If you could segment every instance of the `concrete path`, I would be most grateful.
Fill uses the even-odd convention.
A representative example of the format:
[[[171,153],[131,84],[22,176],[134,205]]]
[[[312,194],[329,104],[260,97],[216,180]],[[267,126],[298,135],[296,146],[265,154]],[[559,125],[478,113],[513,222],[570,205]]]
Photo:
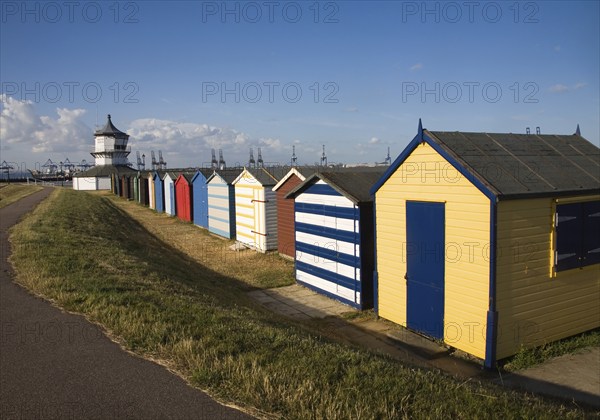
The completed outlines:
[[[248,294],[266,307],[271,310],[296,320],[312,320],[319,323],[321,328],[329,334],[349,344],[372,350],[418,366],[438,368],[464,378],[476,377],[484,373],[481,366],[463,359],[452,357],[448,349],[406,329],[387,321],[361,320],[350,321],[343,318],[341,314],[359,312],[354,308],[319,294],[295,283],[294,285],[278,288],[252,291]]]
[[[1,250],[0,295],[0,419],[104,419],[112,418],[143,419],[245,419],[251,417],[237,410],[219,404],[204,393],[189,386],[180,378],[161,366],[127,353],[106,337],[100,329],[80,316],[66,313],[47,302],[31,295],[11,280],[13,273],[6,259],[10,252],[6,231],[24,214],[49,195],[52,189],[47,188],[0,210],[0,246]]]
[[[523,389],[528,391],[580,402],[600,409],[600,348],[596,347],[573,354],[569,354],[551,359],[542,364],[503,377],[495,382]]]
[[[372,350],[418,366],[436,368],[461,378],[476,378],[487,379],[503,385],[526,390],[531,392],[575,401],[595,407],[600,407],[600,349],[596,348],[586,352],[563,356],[549,361],[539,366],[513,374],[500,376],[482,369],[480,364],[452,355],[450,350],[428,339],[385,320],[346,320],[340,315],[351,312],[358,312],[353,308],[296,284],[291,286],[273,289],[253,291],[248,294],[271,310],[297,320],[316,322],[330,335],[349,344]]]
[[[247,293],[253,298],[259,302],[264,306],[275,312],[280,313],[294,319],[301,320],[307,320],[313,318],[324,318],[328,316],[338,316],[345,312],[356,311],[355,309],[339,302],[318,294],[309,289],[294,284],[294,285],[271,289],[257,290]]]

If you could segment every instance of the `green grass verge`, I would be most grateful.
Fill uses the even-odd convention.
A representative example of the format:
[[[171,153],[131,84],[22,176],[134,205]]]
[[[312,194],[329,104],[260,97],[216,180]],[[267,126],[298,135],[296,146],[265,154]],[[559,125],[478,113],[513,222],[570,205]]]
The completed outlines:
[[[294,284],[293,270],[294,266],[292,261],[281,257],[276,253],[272,252],[265,255],[249,250],[237,252],[228,249],[235,242],[223,239],[210,234],[205,230],[190,223],[186,223],[165,214],[158,214],[154,211],[135,202],[124,200],[109,194],[103,193],[116,206],[137,221],[149,232],[203,266],[228,277],[232,277],[240,280],[251,288],[272,288]]]
[[[20,184],[9,184],[1,187],[0,190],[0,208],[3,208],[29,195],[41,190],[42,188],[41,186]]]
[[[82,313],[102,325],[126,348],[145,357],[160,361],[198,387],[223,401],[258,409],[261,413],[290,419],[331,418],[355,419],[428,417],[437,418],[529,418],[582,417],[586,412],[575,406],[569,406],[475,381],[461,381],[439,372],[411,367],[390,358],[351,348],[324,338],[263,309],[248,298],[245,292],[249,286],[244,280],[211,270],[149,232],[106,197],[67,190],[58,190],[10,232],[13,245],[12,261],[17,271],[17,280],[25,286],[68,310]]]
[[[528,368],[540,364],[549,359],[567,354],[574,353],[585,348],[596,347],[600,347],[600,329],[596,329],[576,336],[545,344],[541,346],[530,348],[524,348],[514,356],[507,360],[503,367],[504,370],[511,371],[516,371]]]

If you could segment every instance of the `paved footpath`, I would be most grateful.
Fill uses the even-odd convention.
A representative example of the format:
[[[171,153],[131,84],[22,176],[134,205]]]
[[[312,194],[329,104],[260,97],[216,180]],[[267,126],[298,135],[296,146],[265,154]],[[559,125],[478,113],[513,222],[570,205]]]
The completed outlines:
[[[295,284],[290,286],[249,292],[250,296],[271,310],[297,320],[321,319],[321,326],[340,339],[418,366],[436,368],[463,379],[476,378],[491,380],[499,384],[571,401],[576,401],[595,408],[600,408],[600,348],[594,348],[552,359],[538,366],[511,374],[498,375],[482,370],[481,365],[451,355],[447,349],[406,329],[396,326],[391,323],[372,320],[349,322],[341,317],[342,313],[355,312],[352,308],[301,286]]]
[[[105,419],[109,418],[172,419],[248,419],[252,417],[232,408],[221,405],[202,392],[190,387],[180,378],[161,366],[127,353],[106,337],[98,327],[80,316],[66,313],[47,302],[33,296],[12,281],[13,272],[7,260],[10,251],[6,232],[18,219],[51,193],[52,189],[47,188],[0,210],[0,419]]]

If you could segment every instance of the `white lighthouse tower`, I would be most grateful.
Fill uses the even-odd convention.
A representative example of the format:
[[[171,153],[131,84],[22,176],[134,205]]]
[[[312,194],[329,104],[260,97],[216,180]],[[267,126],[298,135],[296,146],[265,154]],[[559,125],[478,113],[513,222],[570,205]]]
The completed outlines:
[[[109,113],[106,125],[95,132],[95,147],[94,152],[90,153],[94,156],[96,166],[108,165],[117,166],[123,165],[126,166],[129,164],[127,157],[131,152],[130,147],[127,146],[129,135],[117,129],[113,124],[111,120],[111,116]]]
[[[104,190],[111,189],[112,182],[119,178],[123,173],[136,172],[129,166],[128,157],[131,151],[127,144],[128,143],[129,135],[117,129],[113,124],[111,120],[111,116],[109,113],[106,125],[100,129],[95,131],[94,135],[95,139],[95,144],[94,151],[90,153],[95,159],[95,166],[88,170],[80,173],[73,176],[73,188],[77,190]]]

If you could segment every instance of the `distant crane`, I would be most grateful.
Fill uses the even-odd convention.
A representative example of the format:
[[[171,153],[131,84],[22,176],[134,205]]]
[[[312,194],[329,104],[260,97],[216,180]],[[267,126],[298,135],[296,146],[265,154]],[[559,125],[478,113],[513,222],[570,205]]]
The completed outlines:
[[[2,172],[7,174],[7,183],[10,183],[10,170],[15,168],[4,160],[0,165],[0,169]]]
[[[262,156],[261,149],[259,146],[258,150],[257,167],[261,168],[264,167],[264,162]]]
[[[163,151],[159,150],[159,155],[158,168],[159,170],[163,170],[166,169],[167,165],[167,163],[163,158],[162,152]]]
[[[250,152],[248,164],[248,167],[253,168],[257,167],[256,166],[256,162],[254,158],[254,155],[253,148],[250,148]]]
[[[48,173],[55,173],[57,170],[57,165],[50,159],[48,159],[42,166],[42,168],[46,168],[45,172]]]
[[[155,156],[155,152],[153,151],[151,151],[151,160],[152,170],[156,170],[158,165],[158,163]]]
[[[93,166],[95,166],[94,165],[87,162],[86,159],[82,159],[82,161],[77,165],[81,171],[84,171]]]
[[[323,145],[322,148],[322,155],[320,159],[320,166],[324,166],[327,167],[328,163],[327,161],[327,157],[325,151],[325,145]]]
[[[136,152],[137,162],[137,167],[138,171],[143,170],[145,170],[145,155],[144,153],[141,157],[139,151]]]
[[[297,157],[295,153],[295,146],[291,146],[293,147],[293,151],[291,159],[291,167],[296,167],[297,165]]]
[[[218,166],[218,162],[216,158],[216,152],[214,148],[212,149],[211,150],[211,156],[212,154],[211,163],[211,167],[212,169],[216,169]]]
[[[218,167],[221,171],[222,170],[226,169],[226,163],[223,157],[223,153],[222,149],[219,149],[219,156]]]
[[[75,164],[71,163],[68,157],[67,157],[63,163],[63,167],[65,171],[69,172],[73,170],[75,168]]]
[[[387,155],[383,162],[377,163],[375,164],[380,165],[387,165],[387,166],[391,165],[391,159],[390,152],[390,148],[388,147],[387,151]]]

